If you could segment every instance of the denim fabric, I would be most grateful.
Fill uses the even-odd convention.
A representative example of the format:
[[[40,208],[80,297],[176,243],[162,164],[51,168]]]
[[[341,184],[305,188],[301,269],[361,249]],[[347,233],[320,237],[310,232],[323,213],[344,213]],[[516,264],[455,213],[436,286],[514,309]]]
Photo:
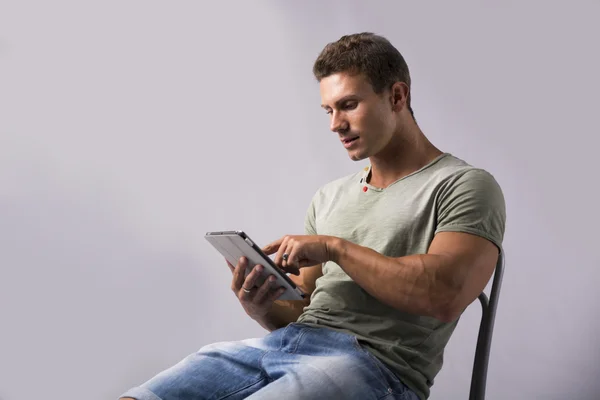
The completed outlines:
[[[127,391],[122,396],[142,400],[154,400],[249,399],[253,400],[282,399],[391,399],[418,400],[418,396],[404,385],[384,364],[362,347],[353,335],[324,328],[318,328],[299,323],[294,323],[275,331],[260,339],[251,339],[235,342],[221,342],[206,346],[170,368],[160,373],[139,387]]]

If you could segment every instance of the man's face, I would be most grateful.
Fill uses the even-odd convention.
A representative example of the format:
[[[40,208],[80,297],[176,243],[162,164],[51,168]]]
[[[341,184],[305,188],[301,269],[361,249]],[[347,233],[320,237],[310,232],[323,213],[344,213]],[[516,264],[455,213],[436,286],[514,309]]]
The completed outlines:
[[[345,73],[337,73],[324,78],[320,82],[320,90],[322,106],[330,116],[330,129],[338,135],[342,145],[346,148],[352,160],[357,161],[378,154],[389,142],[396,128],[396,114],[392,108],[393,104],[390,90],[385,90],[380,94],[376,94],[367,78],[362,75],[357,75]]]

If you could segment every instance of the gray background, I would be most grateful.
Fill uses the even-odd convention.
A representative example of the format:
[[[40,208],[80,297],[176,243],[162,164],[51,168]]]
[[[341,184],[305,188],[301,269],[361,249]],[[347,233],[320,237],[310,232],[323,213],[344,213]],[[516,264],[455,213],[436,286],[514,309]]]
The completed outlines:
[[[413,105],[419,124],[435,145],[493,173],[505,192],[508,215],[506,238],[507,266],[490,361],[488,399],[598,399],[600,391],[597,287],[600,279],[597,146],[600,79],[598,2],[503,1],[495,2],[456,1],[431,3],[342,1],[267,2],[41,1],[0,2],[0,398],[4,400],[57,399],[111,399],[208,343],[261,336],[266,332],[245,315],[230,290],[230,272],[202,236],[208,230],[244,229],[262,245],[285,234],[301,233],[310,198],[321,184],[364,167],[367,162],[353,163],[328,127],[328,116],[321,110],[318,86],[311,74],[312,63],[324,45],[347,33],[370,30],[387,36],[406,57],[413,76]],[[476,303],[467,310],[446,352],[445,365],[433,388],[431,399],[466,399],[480,311]]]

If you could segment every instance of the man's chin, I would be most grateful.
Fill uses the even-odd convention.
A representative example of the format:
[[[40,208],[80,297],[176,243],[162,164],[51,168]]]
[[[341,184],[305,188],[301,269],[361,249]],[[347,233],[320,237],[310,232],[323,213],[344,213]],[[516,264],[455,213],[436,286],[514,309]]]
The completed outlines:
[[[358,151],[351,151],[347,153],[349,154],[348,155],[352,161],[360,161],[365,159],[369,157],[362,152]]]

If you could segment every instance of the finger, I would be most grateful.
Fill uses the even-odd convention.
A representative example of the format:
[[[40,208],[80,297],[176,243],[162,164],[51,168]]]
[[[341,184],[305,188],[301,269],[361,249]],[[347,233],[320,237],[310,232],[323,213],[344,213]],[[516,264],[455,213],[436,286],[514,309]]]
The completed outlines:
[[[275,264],[281,267],[284,266],[283,253],[284,255],[291,239],[287,236],[285,236],[280,244],[275,256],[274,261]]]
[[[245,257],[241,257],[233,271],[232,287],[231,287],[234,292],[238,293],[244,281],[245,275],[245,271],[247,267],[247,260]]]
[[[254,294],[246,292],[244,289],[251,290],[255,285],[257,280],[260,276],[264,268],[260,265],[256,265],[252,270],[247,276],[242,286],[239,294],[241,299],[248,299],[254,296]]]
[[[257,291],[253,299],[253,303],[259,304],[263,302],[269,293],[276,281],[276,277],[272,275],[267,279],[265,281],[260,287]]]
[[[278,251],[279,248],[283,240],[283,238],[281,238],[276,241],[269,244],[262,248],[262,250],[266,255],[270,255]]]
[[[268,297],[268,301],[273,302],[277,300],[280,296],[282,296],[286,289],[287,288],[281,287],[276,290],[271,291],[271,292]]]
[[[289,273],[294,270],[298,271],[299,267],[299,259],[301,255],[300,246],[298,242],[289,245],[286,251],[288,255],[288,259],[285,265]]]
[[[301,252],[301,247],[300,242],[295,240],[289,242],[285,252],[288,254],[288,259],[283,264],[283,268],[285,272],[290,273],[294,275],[300,275],[300,268],[302,267]]]
[[[298,247],[298,243],[296,242],[292,239],[290,239],[287,243],[287,244],[284,251],[282,251],[282,267],[285,269],[293,268],[294,264],[293,265],[292,255],[293,251],[294,253],[294,248]]]

